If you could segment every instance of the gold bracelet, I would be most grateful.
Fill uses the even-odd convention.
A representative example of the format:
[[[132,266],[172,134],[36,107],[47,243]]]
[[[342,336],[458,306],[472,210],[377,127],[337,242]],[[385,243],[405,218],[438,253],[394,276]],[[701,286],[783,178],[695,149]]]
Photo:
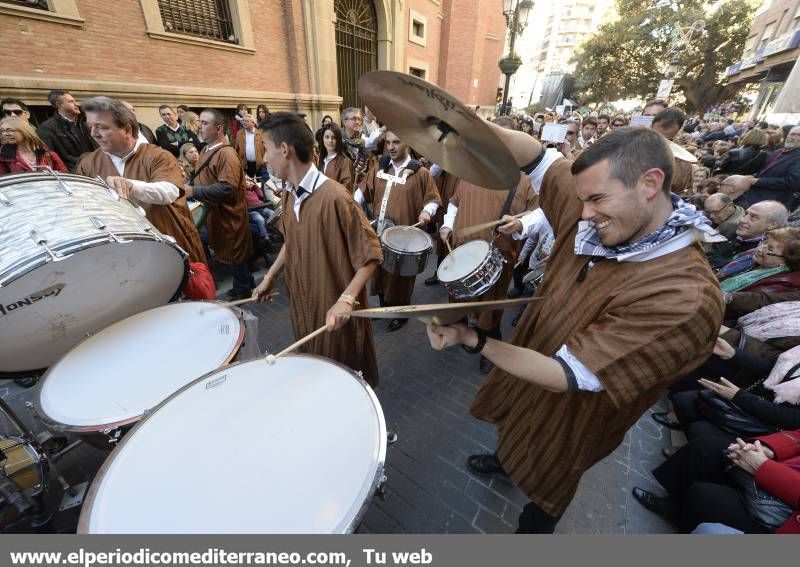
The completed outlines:
[[[360,306],[360,302],[352,295],[345,293],[344,293],[340,295],[339,299],[340,301],[345,300],[350,300],[350,305],[355,308],[355,307]]]

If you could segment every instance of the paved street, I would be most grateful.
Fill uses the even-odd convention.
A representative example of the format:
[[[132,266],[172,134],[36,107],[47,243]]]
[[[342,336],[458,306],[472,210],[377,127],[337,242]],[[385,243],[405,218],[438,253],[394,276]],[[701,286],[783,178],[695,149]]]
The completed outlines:
[[[484,377],[478,370],[478,357],[469,355],[458,349],[438,353],[429,348],[423,325],[414,321],[395,333],[385,333],[386,321],[374,322],[381,380],[377,393],[384,410],[387,426],[396,428],[400,439],[388,448],[386,498],[375,498],[358,531],[364,533],[513,533],[519,512],[528,499],[511,483],[501,478],[485,479],[470,475],[463,465],[468,454],[493,450],[496,435],[492,427],[469,416],[468,406]],[[623,444],[586,474],[575,499],[556,529],[558,533],[670,533],[673,528],[634,502],[629,489],[635,485],[654,487],[649,471],[663,459],[659,450],[669,444],[669,436],[646,415],[627,435]],[[274,352],[293,343],[286,294],[281,287],[282,295],[272,303],[246,307],[259,316],[258,337],[261,349]],[[71,484],[92,479],[104,458],[102,451],[84,445],[64,457],[58,464]],[[0,386],[0,392],[30,425],[39,428],[23,405],[33,390],[23,390],[10,381]],[[424,287],[421,281],[432,271],[432,263],[428,272],[419,278],[414,303],[446,302],[446,294],[442,286]],[[66,530],[78,515],[74,509],[57,517],[59,527]],[[506,337],[514,312],[508,312],[505,317]],[[52,490],[52,502],[60,500],[60,490]],[[224,292],[228,287],[222,284],[219,291]],[[152,462],[142,466],[159,466]]]

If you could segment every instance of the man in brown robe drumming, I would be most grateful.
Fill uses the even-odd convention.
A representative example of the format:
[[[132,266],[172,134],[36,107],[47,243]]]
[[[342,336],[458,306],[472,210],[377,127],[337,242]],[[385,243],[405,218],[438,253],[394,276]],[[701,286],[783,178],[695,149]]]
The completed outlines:
[[[410,156],[408,147],[392,132],[385,132],[385,149],[389,155],[383,157],[368,173],[361,187],[354,195],[357,201],[371,205],[378,226],[384,218],[398,226],[427,225],[436,213],[441,202],[436,185],[428,170]],[[410,304],[416,276],[401,276],[389,273],[380,266],[373,280],[372,293],[378,295],[381,306],[394,306]],[[380,172],[405,179],[405,184],[393,183],[390,191],[386,192],[388,181],[379,176]],[[408,319],[391,319],[386,330],[392,332],[398,330],[407,323]],[[379,235],[382,230],[379,225],[378,229]]]
[[[459,180],[458,178],[442,169],[438,165],[434,164],[430,169],[431,173],[435,180],[440,196],[442,203],[433,219],[434,226],[437,231],[441,229],[449,200],[454,195],[456,186]],[[436,239],[437,269],[448,253],[446,245],[441,239]],[[424,284],[427,286],[435,285],[440,283],[435,270],[431,277],[425,279]]]
[[[255,284],[247,263],[252,253],[252,243],[246,199],[246,180],[243,166],[235,149],[226,141],[224,116],[216,109],[205,109],[200,116],[200,129],[203,139],[207,143],[201,155],[190,183],[185,184],[186,194],[206,204],[209,210],[206,220],[209,244],[217,261],[227,267],[233,278],[233,286],[227,296],[231,301],[249,297]]]
[[[665,139],[650,129],[620,128],[598,140],[573,163],[562,159],[549,166],[540,187],[540,204],[557,237],[536,301],[527,308],[509,343],[487,338],[483,332],[461,325],[427,327],[430,341],[435,349],[461,344],[468,352],[481,353],[496,365],[471,405],[472,415],[495,424],[500,434],[496,454],[470,456],[467,466],[477,474],[507,474],[532,500],[520,513],[518,533],[551,533],[576,492],[582,472],[617,448],[627,431],[674,380],[700,365],[710,355],[723,315],[722,295],[696,238],[713,230],[703,216],[668,192],[674,163]],[[520,230],[526,224],[509,217],[501,229],[509,234]]]
[[[187,205],[183,190],[183,176],[179,164],[171,154],[159,147],[138,141],[138,123],[134,114],[119,101],[103,96],[91,98],[82,104],[87,117],[87,125],[93,138],[100,148],[82,156],[76,167],[76,173],[90,177],[99,176],[122,197],[141,205],[145,209],[148,220],[162,233],[173,237],[178,245],[188,254],[190,263],[205,263],[206,259],[200,239]]]
[[[283,214],[279,222],[285,242],[273,265],[253,292],[253,298],[263,299],[272,288],[279,274],[283,271],[290,302],[292,322],[295,336],[298,340],[326,324],[330,332],[324,333],[301,347],[301,351],[330,358],[359,372],[373,388],[378,384],[378,371],[370,319],[350,317],[350,312],[359,305],[367,306],[366,284],[382,260],[380,243],[362,211],[346,188],[322,174],[313,164],[313,136],[301,117],[288,113],[274,113],[258,127],[264,132],[265,159],[277,176],[287,181],[287,188],[282,195]]]
[[[450,199],[439,233],[440,240],[445,241],[452,237],[454,249],[467,242],[478,240],[489,242],[501,252],[505,261],[500,277],[490,289],[481,295],[467,301],[484,301],[501,300],[506,298],[520,246],[520,242],[515,240],[509,235],[498,233],[491,227],[478,232],[462,234],[462,230],[468,227],[500,219],[502,215],[517,215],[538,207],[538,197],[532,186],[529,177],[521,173],[517,187],[507,211],[505,206],[511,192],[486,189],[461,180],[457,184],[454,194]],[[476,314],[476,324],[491,338],[501,340],[502,336],[500,327],[503,314],[502,310],[480,312]],[[479,364],[481,371],[486,375],[494,366],[487,358],[481,355]]]

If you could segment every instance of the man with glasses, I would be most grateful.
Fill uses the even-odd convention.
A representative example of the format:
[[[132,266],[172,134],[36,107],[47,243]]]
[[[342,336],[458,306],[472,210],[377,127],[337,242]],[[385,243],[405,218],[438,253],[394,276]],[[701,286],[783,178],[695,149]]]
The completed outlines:
[[[30,113],[26,104],[22,100],[14,98],[4,98],[0,103],[0,110],[2,114],[2,117],[8,117],[13,116],[29,122],[30,117]]]
[[[735,204],[728,195],[721,193],[716,193],[707,198],[704,204],[704,212],[718,232],[724,236],[729,240],[735,239],[739,221],[744,216],[745,212],[743,208]]]
[[[767,231],[786,226],[788,218],[788,210],[781,202],[768,200],[760,202],[750,206],[738,222],[734,238],[728,241],[715,244],[706,255],[713,269],[719,269],[743,252],[754,249],[763,238]]]
[[[44,122],[38,129],[38,134],[49,148],[57,153],[67,167],[73,172],[82,154],[90,152],[96,149],[97,145],[91,136],[86,125],[85,117],[81,114],[81,108],[68,90],[54,89],[48,94],[48,100],[56,111],[55,115]]]

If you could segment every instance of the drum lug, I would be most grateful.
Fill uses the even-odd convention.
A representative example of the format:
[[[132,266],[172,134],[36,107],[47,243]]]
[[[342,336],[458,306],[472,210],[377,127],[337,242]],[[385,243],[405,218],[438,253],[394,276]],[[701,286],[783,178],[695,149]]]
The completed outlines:
[[[73,254],[63,255],[54,251],[47,245],[47,239],[42,235],[35,229],[30,230],[30,236],[36,244],[42,246],[50,257],[51,261],[58,262],[70,258]]]
[[[13,204],[11,200],[4,194],[0,191],[0,203],[5,206],[12,206]]]
[[[117,428],[118,429],[106,429],[101,431],[101,434],[105,435],[109,444],[114,445],[120,440],[121,430]]]
[[[101,176],[97,175],[95,179],[102,184],[105,188],[110,198],[115,201],[119,201],[120,197],[115,190],[111,188]]]
[[[152,226],[147,223],[140,221],[138,224],[140,229],[152,235],[154,239],[158,242],[162,242],[165,240],[161,236],[154,231]]]
[[[54,176],[57,181],[57,188],[61,191],[68,196],[73,196],[73,192],[65,182],[61,178],[59,174],[51,168],[48,168],[45,170],[47,174]]]
[[[117,236],[107,227],[106,223],[99,218],[95,216],[90,216],[89,218],[92,224],[99,230],[105,230],[109,236],[109,241],[119,243],[128,243],[132,240],[122,239]]]
[[[377,497],[384,501],[385,501],[386,497],[386,488],[385,486],[387,481],[387,477],[384,473],[379,480],[379,484],[377,488],[375,493]]]

